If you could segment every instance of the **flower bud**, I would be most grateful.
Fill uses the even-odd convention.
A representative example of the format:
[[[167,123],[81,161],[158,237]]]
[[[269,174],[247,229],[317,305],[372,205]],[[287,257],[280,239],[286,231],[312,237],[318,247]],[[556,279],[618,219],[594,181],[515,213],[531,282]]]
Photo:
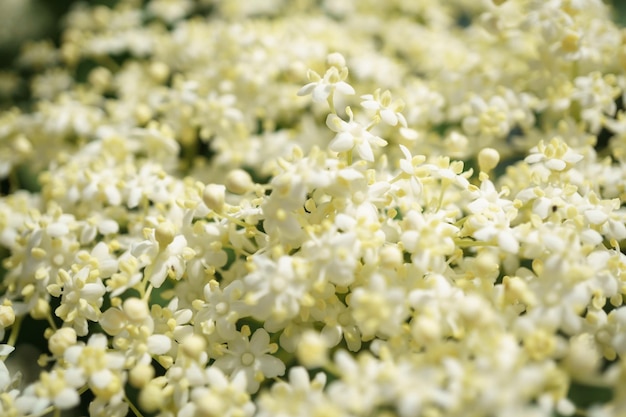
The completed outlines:
[[[0,328],[6,328],[12,325],[15,321],[15,313],[11,305],[0,305]]]
[[[230,171],[226,178],[225,183],[226,187],[229,192],[236,194],[241,194],[245,193],[253,188],[254,184],[251,177],[249,173],[241,169],[237,169]]]
[[[175,234],[175,230],[173,225],[170,221],[166,221],[159,224],[155,230],[155,238],[159,245],[159,249],[162,250],[166,248],[174,239]]]
[[[183,353],[187,356],[194,359],[198,359],[201,355],[206,349],[206,343],[205,339],[201,336],[195,334],[191,334],[182,341],[181,348]]]
[[[146,303],[146,302],[138,298],[133,297],[126,299],[123,303],[123,309],[125,313],[129,320],[134,321],[140,322],[144,320],[149,316],[150,312]]]
[[[129,375],[129,381],[132,386],[136,388],[142,388],[146,386],[154,377],[154,368],[147,364],[139,364],[130,370]]]
[[[49,349],[55,356],[59,357],[63,356],[64,353],[67,348],[76,344],[77,340],[77,336],[75,330],[69,327],[65,327],[57,330],[50,338],[48,342]]]
[[[481,171],[482,172],[488,173],[498,165],[500,159],[500,155],[495,149],[491,148],[484,148],[479,152],[478,157],[478,164]]]
[[[217,184],[209,184],[204,187],[202,198],[204,202],[208,208],[218,213],[222,212],[225,201],[225,186]]]

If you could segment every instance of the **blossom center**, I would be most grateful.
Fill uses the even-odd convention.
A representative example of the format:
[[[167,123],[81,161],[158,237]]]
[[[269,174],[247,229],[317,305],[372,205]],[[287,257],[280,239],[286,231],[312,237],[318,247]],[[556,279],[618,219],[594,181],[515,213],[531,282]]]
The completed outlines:
[[[215,307],[216,312],[220,315],[221,315],[225,314],[228,310],[228,307],[227,303],[223,302],[219,302]]]
[[[247,366],[251,366],[254,362],[255,358],[253,354],[249,352],[246,352],[241,355],[241,361],[242,365]]]
[[[280,277],[276,277],[276,278],[272,280],[272,289],[276,292],[280,292],[284,290],[287,286],[286,280],[284,278]]]

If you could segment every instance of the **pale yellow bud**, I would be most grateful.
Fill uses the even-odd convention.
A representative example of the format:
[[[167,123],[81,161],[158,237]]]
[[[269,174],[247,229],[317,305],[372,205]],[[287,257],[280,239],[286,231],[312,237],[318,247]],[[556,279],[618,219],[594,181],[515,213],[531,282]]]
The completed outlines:
[[[328,55],[326,61],[327,65],[332,66],[339,68],[342,68],[346,66],[346,61],[342,54],[336,52]]]
[[[562,39],[561,46],[564,52],[571,53],[578,51],[580,44],[580,35],[573,31],[569,30]]]
[[[30,315],[35,319],[43,319],[47,317],[50,313],[50,307],[49,303],[42,299],[38,299],[35,304],[34,308],[31,310]]]
[[[162,409],[165,404],[165,398],[163,394],[162,389],[154,384],[148,384],[140,391],[139,398],[139,404],[143,410],[149,413],[152,413]]]
[[[65,327],[57,330],[50,338],[48,342],[49,349],[55,356],[59,357],[63,356],[64,353],[67,348],[76,344],[77,340],[77,336],[75,330],[69,327]]]
[[[478,157],[478,164],[481,171],[487,173],[494,169],[498,165],[500,158],[499,152],[492,148],[484,148],[479,152]]]
[[[325,340],[318,332],[312,331],[305,331],[302,335],[296,350],[296,354],[300,362],[307,368],[313,368],[320,367],[326,364],[327,360],[328,346]]]
[[[89,73],[88,78],[90,84],[96,88],[100,90],[106,89],[109,85],[112,79],[112,74],[110,70],[104,67],[96,67]]]
[[[187,356],[194,359],[198,359],[201,355],[206,349],[206,342],[204,338],[195,334],[187,336],[182,342],[181,347],[183,353]]]
[[[170,73],[170,69],[166,63],[160,62],[153,62],[149,68],[149,72],[152,77],[158,82],[164,82],[169,77]]]
[[[6,328],[12,325],[15,321],[15,313],[11,305],[1,305],[0,308],[0,327],[2,328]]]
[[[139,103],[135,108],[134,112],[134,116],[136,120],[139,125],[143,125],[147,123],[152,119],[153,113],[150,107],[143,103]]]
[[[155,372],[153,367],[147,364],[139,364],[130,370],[129,375],[129,380],[130,384],[136,388],[142,388],[146,386],[154,377]]]
[[[149,316],[150,312],[146,303],[146,302],[138,298],[127,298],[123,303],[123,309],[125,313],[129,320],[134,321],[140,322],[144,320]]]
[[[224,415],[225,409],[227,406],[224,400],[219,396],[212,392],[210,392],[205,395],[197,399],[195,403],[196,405],[196,417],[216,417]]]
[[[403,255],[401,250],[395,246],[386,246],[381,249],[380,254],[380,260],[382,266],[391,268],[399,266],[403,263]]]
[[[236,194],[242,194],[248,192],[255,186],[249,173],[241,169],[236,169],[231,171],[230,171],[226,178],[225,183],[226,187],[229,192]]]
[[[221,213],[225,202],[225,186],[217,184],[208,184],[204,188],[202,197],[205,204],[209,208],[217,213]]]
[[[168,221],[159,224],[155,230],[155,238],[159,245],[159,249],[163,250],[174,240],[175,234],[175,229],[172,223]]]

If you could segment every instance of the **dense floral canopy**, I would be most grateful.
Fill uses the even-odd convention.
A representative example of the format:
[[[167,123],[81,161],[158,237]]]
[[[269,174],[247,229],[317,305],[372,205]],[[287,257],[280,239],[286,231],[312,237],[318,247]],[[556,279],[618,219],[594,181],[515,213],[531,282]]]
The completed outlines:
[[[77,4],[65,18],[60,45],[45,41],[25,44],[13,68],[0,73],[0,189],[0,246],[3,260],[0,287],[0,415],[35,416],[81,407],[92,416],[155,415],[159,417],[264,416],[530,416],[581,415],[603,417],[625,415],[626,345],[626,257],[622,251],[626,238],[626,116],[626,33],[611,20],[610,9],[599,0],[252,1],[242,0],[123,0],[113,6]],[[39,363],[15,364],[29,342],[22,336],[27,329],[42,329]],[[575,395],[581,387],[599,393],[588,402]]]

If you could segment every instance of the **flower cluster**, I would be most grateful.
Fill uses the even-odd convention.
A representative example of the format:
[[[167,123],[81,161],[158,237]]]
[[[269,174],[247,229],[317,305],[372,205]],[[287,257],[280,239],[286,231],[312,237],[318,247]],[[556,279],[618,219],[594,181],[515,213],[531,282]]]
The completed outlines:
[[[9,104],[0,111],[0,250],[2,257],[0,299],[0,415],[40,416],[77,408],[91,416],[209,417],[214,416],[527,416],[582,415],[600,417],[626,414],[625,367],[626,343],[626,256],[621,248],[626,242],[626,38],[601,0],[314,1],[120,0],[113,6],[77,4],[67,15],[60,45],[44,42],[26,44],[13,69],[0,75],[0,96]],[[17,358],[34,340],[24,329],[40,329],[38,363],[18,366]],[[2,87],[14,78],[28,80],[27,91]],[[590,404],[575,394],[590,387],[600,393]]]

